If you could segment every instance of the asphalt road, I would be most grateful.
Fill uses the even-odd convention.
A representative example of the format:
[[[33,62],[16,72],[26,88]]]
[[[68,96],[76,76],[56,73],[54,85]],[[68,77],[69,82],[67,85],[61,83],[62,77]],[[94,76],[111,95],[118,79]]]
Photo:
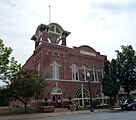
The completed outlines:
[[[118,111],[116,112],[110,112],[94,113],[79,114],[73,115],[66,115],[60,116],[48,117],[36,119],[33,120],[136,120],[136,111]]]

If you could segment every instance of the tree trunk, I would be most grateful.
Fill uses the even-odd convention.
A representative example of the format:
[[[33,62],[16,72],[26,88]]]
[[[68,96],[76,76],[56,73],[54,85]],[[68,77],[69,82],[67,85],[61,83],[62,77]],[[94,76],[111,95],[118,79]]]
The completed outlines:
[[[24,103],[25,114],[27,111],[27,103]]]
[[[24,110],[26,114],[27,108],[28,101],[27,100],[19,99],[18,100],[24,104]]]
[[[127,98],[130,98],[130,91],[127,91]]]
[[[130,89],[128,85],[126,89],[125,90],[125,92],[127,93],[127,97],[129,100],[130,96]]]
[[[112,98],[111,96],[110,98],[110,107],[112,111],[113,109]]]

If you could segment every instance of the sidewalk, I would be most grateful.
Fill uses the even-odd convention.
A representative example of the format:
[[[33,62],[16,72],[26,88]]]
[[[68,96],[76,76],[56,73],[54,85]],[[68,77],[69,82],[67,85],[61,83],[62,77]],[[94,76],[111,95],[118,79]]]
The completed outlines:
[[[26,119],[24,120],[30,119],[34,119],[38,118],[36,119],[41,118],[51,117],[58,116],[68,115],[79,114],[88,114],[92,113],[90,114],[94,113],[105,112],[116,111],[120,110],[117,108],[113,110],[109,109],[97,109],[93,111],[95,112],[90,112],[89,110],[75,111],[60,112],[46,113],[42,113],[28,114],[18,115],[4,116],[0,116],[0,120],[23,120]]]

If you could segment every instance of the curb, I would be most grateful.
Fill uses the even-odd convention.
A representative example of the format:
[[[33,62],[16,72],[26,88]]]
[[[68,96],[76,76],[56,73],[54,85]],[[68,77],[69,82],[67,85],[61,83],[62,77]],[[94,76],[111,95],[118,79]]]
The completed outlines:
[[[25,120],[30,119],[35,119],[49,117],[62,116],[63,114],[63,116],[67,115],[82,114],[91,114],[103,112],[110,112],[119,111],[120,109],[121,108],[117,108],[113,110],[109,109],[98,109],[93,112],[90,112],[90,110],[74,111],[61,112],[47,113],[42,113],[30,114],[18,115],[4,116],[0,116],[0,120],[22,120],[27,119]]]

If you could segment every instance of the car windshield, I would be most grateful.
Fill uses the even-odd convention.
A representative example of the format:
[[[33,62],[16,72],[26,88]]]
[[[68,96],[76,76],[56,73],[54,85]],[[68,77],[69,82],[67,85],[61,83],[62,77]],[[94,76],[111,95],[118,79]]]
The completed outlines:
[[[128,99],[124,101],[124,103],[128,103]]]
[[[124,103],[128,103],[129,104],[133,102],[134,100],[134,99],[127,99],[127,101],[126,99]],[[135,100],[136,101],[136,98]]]
[[[129,104],[132,103],[134,99],[128,99],[124,102]]]

